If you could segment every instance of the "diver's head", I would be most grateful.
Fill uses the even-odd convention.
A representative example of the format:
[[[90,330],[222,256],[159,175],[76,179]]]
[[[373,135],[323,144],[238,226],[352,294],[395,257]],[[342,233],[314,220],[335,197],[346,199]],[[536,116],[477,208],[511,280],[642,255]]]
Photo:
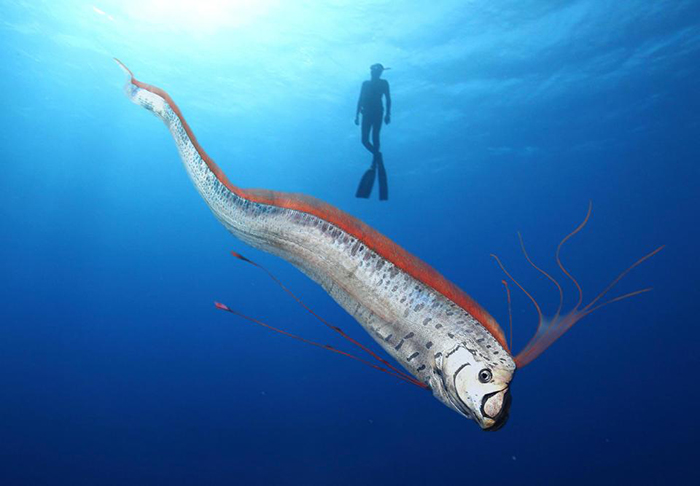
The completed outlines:
[[[371,78],[376,79],[380,78],[383,72],[384,71],[391,68],[385,68],[381,63],[377,63],[370,66]]]
[[[511,401],[509,390],[509,385],[514,373],[514,366],[506,366],[495,363],[490,363],[482,359],[475,350],[468,350],[464,345],[458,345],[444,355],[441,366],[441,372],[443,384],[447,393],[450,406],[467,417],[476,421],[483,430],[497,430],[503,426],[508,418]]]

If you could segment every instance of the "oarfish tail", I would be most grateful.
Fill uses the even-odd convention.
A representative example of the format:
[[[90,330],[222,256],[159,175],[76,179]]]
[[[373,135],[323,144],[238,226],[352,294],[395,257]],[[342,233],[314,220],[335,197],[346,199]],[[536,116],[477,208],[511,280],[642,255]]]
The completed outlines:
[[[128,76],[124,90],[128,98],[134,103],[145,108],[153,113],[165,123],[173,137],[183,163],[190,177],[198,191],[218,218],[222,220],[222,211],[225,207],[230,211],[232,206],[230,198],[245,197],[245,192],[232,184],[218,166],[207,154],[198,142],[193,132],[176,104],[164,90],[137,80],[129,69],[120,61],[115,58],[116,62]],[[228,225],[229,230],[234,230]]]

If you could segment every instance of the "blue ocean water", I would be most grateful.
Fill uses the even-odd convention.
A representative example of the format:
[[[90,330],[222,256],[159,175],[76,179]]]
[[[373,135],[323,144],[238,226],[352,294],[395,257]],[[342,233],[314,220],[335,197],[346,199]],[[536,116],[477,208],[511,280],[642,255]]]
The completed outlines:
[[[0,484],[425,485],[450,484],[664,484],[692,479],[698,448],[698,264],[700,15],[698,1],[380,1],[125,1],[3,2],[0,7],[1,76],[0,283]],[[213,217],[189,181],[165,126],[123,96],[124,77],[111,57],[119,57],[140,80],[166,89],[179,105],[203,146],[236,185],[312,194],[360,218],[442,272],[490,311],[507,328],[508,314],[501,272],[489,254],[495,252],[551,315],[557,306],[557,290],[526,263],[516,238],[519,230],[533,259],[565,282],[567,307],[576,304],[576,288],[556,271],[554,253],[560,240],[583,220],[590,200],[594,209],[588,226],[562,249],[562,257],[590,300],[620,272],[660,244],[667,248],[626,276],[612,296],[652,286],[652,291],[593,313],[515,377],[510,422],[499,432],[485,433],[423,391],[341,357],[291,340],[214,309],[215,300],[300,335],[339,347],[347,344],[320,325],[258,270],[229,256],[232,249],[266,266],[318,313],[378,350],[362,329],[317,286],[288,263],[249,248],[229,235]],[[393,122],[381,130],[390,187],[390,201],[355,199],[356,185],[371,160],[352,121],[360,86],[375,61],[385,64],[393,98]],[[534,332],[537,314],[513,284],[514,348],[520,349]]]

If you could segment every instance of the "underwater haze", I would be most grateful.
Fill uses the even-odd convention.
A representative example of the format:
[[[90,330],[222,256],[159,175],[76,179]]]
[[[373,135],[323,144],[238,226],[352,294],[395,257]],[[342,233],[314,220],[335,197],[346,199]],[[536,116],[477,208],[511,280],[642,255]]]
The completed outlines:
[[[465,484],[586,485],[690,483],[695,475],[699,444],[698,348],[700,161],[700,2],[693,0],[599,0],[345,1],[220,0],[1,1],[0,5],[0,165],[0,485],[456,485]],[[432,394],[344,357],[298,342],[214,308],[215,300],[297,335],[347,350],[347,343],[324,327],[258,269],[230,256],[232,249],[266,267],[318,314],[379,352],[379,346],[322,289],[287,262],[244,245],[223,229],[191,184],[168,130],[148,112],[130,103],[124,93],[125,76],[112,58],[120,58],[139,80],[168,90],[203,146],[235,185],[309,194],[353,214],[435,268],[485,307],[509,334],[508,302],[494,253],[550,316],[559,304],[556,287],[529,265],[520,248],[519,231],[532,259],[564,284],[565,309],[577,304],[577,288],[557,268],[554,256],[560,240],[580,224],[592,202],[591,220],[561,251],[561,259],[580,284],[587,303],[632,263],[661,245],[666,248],[628,274],[609,296],[654,288],[591,314],[514,377],[509,423],[491,434],[433,399]],[[360,87],[375,62],[393,68],[382,75],[392,86],[392,122],[382,128],[382,149],[389,182],[389,201],[355,198],[358,182],[372,160],[353,121]],[[513,350],[521,350],[535,331],[538,316],[530,300],[512,283]]]

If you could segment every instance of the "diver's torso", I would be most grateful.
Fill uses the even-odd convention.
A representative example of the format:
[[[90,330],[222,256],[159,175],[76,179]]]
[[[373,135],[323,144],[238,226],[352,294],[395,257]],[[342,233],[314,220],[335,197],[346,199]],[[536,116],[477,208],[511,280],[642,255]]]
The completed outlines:
[[[378,80],[373,80],[365,81],[363,85],[363,94],[361,104],[363,114],[368,115],[381,115],[383,112],[382,96],[386,91],[387,81],[380,79]]]

